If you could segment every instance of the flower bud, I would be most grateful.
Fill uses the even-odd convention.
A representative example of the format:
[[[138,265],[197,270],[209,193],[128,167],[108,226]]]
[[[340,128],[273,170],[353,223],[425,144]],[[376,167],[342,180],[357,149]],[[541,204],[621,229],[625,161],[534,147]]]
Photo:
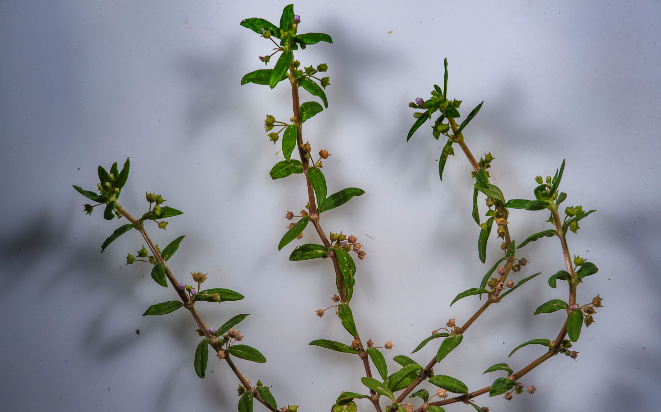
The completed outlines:
[[[542,176],[536,176],[535,179],[536,183],[541,184],[543,183],[543,179]]]
[[[203,283],[206,279],[207,274],[203,274],[200,272],[191,273],[191,274],[194,281],[199,283]]]
[[[257,387],[262,387],[264,386],[262,382],[260,381],[262,380],[258,380],[256,384]]]
[[[578,224],[578,221],[572,221],[570,224],[569,228],[572,232],[577,233],[577,229],[578,231],[580,228]]]
[[[328,151],[324,149],[319,151],[319,155],[322,159],[326,159],[331,155],[327,152]]]
[[[325,89],[329,84],[330,86],[329,78],[330,77],[325,77],[321,79],[321,86]]]
[[[384,346],[384,348],[390,350],[394,346],[392,342],[390,341],[388,341]]]
[[[288,407],[288,412],[297,412],[298,408],[298,406],[296,405],[291,405],[289,406]]]
[[[197,294],[197,291],[193,289],[193,290],[190,291],[190,293],[193,297],[194,296]]]
[[[603,299],[598,295],[597,296],[593,298],[592,303],[594,307],[602,307],[602,305],[601,303]]]
[[[143,245],[141,249],[137,252],[137,256],[140,257],[146,257],[148,256],[148,252],[144,245]]]
[[[586,259],[579,258],[581,257],[576,255],[575,255],[573,259],[573,261],[576,266],[580,266],[584,264],[586,261]]]
[[[527,388],[527,392],[530,394],[535,394],[533,393],[537,390],[536,389],[534,386],[530,385]]]
[[[455,319],[457,318],[450,318],[446,324],[447,327],[450,328],[454,327],[456,324]]]
[[[579,306],[576,304],[572,305],[570,308],[572,311],[578,309]]]
[[[183,290],[187,287],[186,286],[184,283],[179,283],[179,288]]]
[[[505,392],[504,398],[509,401],[513,399],[513,396],[511,392],[507,392],[506,394]]]
[[[324,314],[324,310],[320,309],[316,311],[316,315],[321,318]]]
[[[161,213],[162,214],[160,206],[158,204],[154,207],[153,212],[155,216],[156,214],[156,217],[160,217]]]
[[[165,231],[167,224],[168,226],[168,222],[164,221],[162,221],[158,223],[158,228],[160,229],[164,229]]]
[[[586,314],[591,315],[597,313],[593,307],[592,306],[588,306],[583,309],[583,310]]]
[[[235,337],[236,341],[242,341],[243,337],[243,335],[239,334],[237,334],[236,339]]]
[[[127,265],[132,264],[135,262],[135,256],[131,255],[132,254],[127,254]]]
[[[214,334],[216,330],[214,328],[210,328],[208,329],[209,333],[213,335]]]
[[[448,397],[448,393],[447,390],[443,389],[438,389],[436,394],[439,398],[444,399],[445,399]]]
[[[269,37],[270,39],[271,34],[270,30],[265,30],[262,35],[263,37],[268,39]],[[261,61],[261,58],[260,59]]]
[[[506,284],[506,287],[510,288],[510,289],[514,287],[514,281],[510,279]]]
[[[335,242],[339,239],[338,238],[337,234],[331,232],[330,235],[330,240],[331,242]]]
[[[279,139],[279,135],[277,133],[273,132],[272,132],[267,136],[269,136],[269,140],[275,144],[278,140]]]
[[[357,239],[355,236],[351,235],[350,235],[348,239],[348,241],[351,245],[352,244],[356,243]]]
[[[323,63],[317,66],[317,70],[320,72],[326,72],[328,68],[327,64]]]
[[[342,233],[341,232],[338,236],[338,240],[341,242],[345,241],[347,236]]]
[[[521,394],[523,392],[523,388],[522,387],[517,385],[514,389],[514,392],[517,394]]]
[[[300,23],[300,17],[299,15],[295,15],[293,20],[296,24]]]
[[[156,199],[156,203],[159,205],[165,202],[165,200],[161,195],[157,195]]]
[[[359,259],[363,260],[366,255],[366,252],[362,251],[358,252],[358,255]]]
[[[368,348],[373,348],[374,344],[373,346],[373,342],[370,338],[370,340],[368,340],[367,345]]]
[[[153,203],[156,202],[156,195],[152,193],[148,193],[147,191],[146,195],[146,199],[149,203]]]

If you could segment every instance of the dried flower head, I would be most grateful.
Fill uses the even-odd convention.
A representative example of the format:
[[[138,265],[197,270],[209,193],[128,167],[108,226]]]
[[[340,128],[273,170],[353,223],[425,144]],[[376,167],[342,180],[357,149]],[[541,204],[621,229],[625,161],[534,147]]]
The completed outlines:
[[[291,220],[294,216],[293,212],[289,211],[286,214],[285,218],[288,220]]]
[[[515,284],[514,285],[514,281],[510,279],[506,284],[506,287],[511,288],[513,288]]]
[[[530,385],[527,388],[527,392],[530,394],[535,394],[533,393],[537,390],[536,389],[534,386]]]
[[[360,346],[360,341],[359,343],[358,339],[355,339],[352,341],[351,348],[356,349],[358,349]]]
[[[438,389],[436,394],[439,398],[444,399],[445,399],[448,397],[448,393],[447,390],[443,389]]]
[[[200,272],[195,272],[191,274],[194,281],[199,283],[203,283],[206,279],[207,274],[204,274]]]
[[[324,149],[319,151],[319,155],[322,159],[326,159],[331,155],[327,152],[328,151]]]
[[[390,341],[388,341],[384,346],[384,348],[390,350],[394,346],[392,342]]]
[[[576,351],[571,351],[569,354],[570,358],[575,359],[577,358],[578,352]]]
[[[455,319],[457,318],[450,318],[446,324],[447,327],[450,328],[454,327],[456,324]]]
[[[366,255],[366,252],[362,251],[358,252],[358,255],[359,259],[363,260]]]
[[[505,268],[503,266],[499,266],[497,270],[498,274],[501,275],[505,272]]]
[[[362,246],[363,245],[359,243],[355,243],[354,245],[353,243],[353,249],[355,252],[359,252]]]
[[[237,334],[236,339],[235,337],[236,341],[242,341],[243,337],[243,335],[239,334]]]
[[[504,398],[509,401],[513,399],[513,396],[511,392],[507,392],[506,394],[505,392]]]
[[[357,238],[355,237],[356,236],[350,235],[348,239],[348,242],[352,244],[353,244],[357,242]]]
[[[324,314],[324,310],[320,309],[319,308],[316,312],[316,315],[321,318]]]
[[[368,340],[367,345],[368,348],[373,348],[373,342],[370,338],[370,340]]]
[[[602,307],[602,305],[601,303],[603,299],[598,295],[597,296],[593,298],[592,303],[593,306],[596,307]]]
[[[512,266],[512,269],[515,273],[520,271],[521,269],[521,268],[520,264],[516,263]]]
[[[333,302],[339,302],[341,299],[340,298],[336,293],[332,298]]]
[[[519,263],[520,265],[525,267],[527,265],[528,261],[524,258],[523,258],[519,260]]]

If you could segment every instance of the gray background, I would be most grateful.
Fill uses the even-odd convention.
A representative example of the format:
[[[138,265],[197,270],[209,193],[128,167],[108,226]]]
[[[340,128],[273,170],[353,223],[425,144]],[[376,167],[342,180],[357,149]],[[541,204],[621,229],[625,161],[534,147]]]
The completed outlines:
[[[120,201],[135,216],[145,211],[144,191],[157,192],[186,214],[171,221],[166,232],[147,227],[161,246],[183,233],[187,236],[170,266],[181,281],[191,282],[190,271],[207,271],[209,287],[226,287],[245,294],[244,301],[220,305],[199,305],[206,322],[217,327],[236,313],[251,313],[240,327],[245,343],[258,348],[269,359],[265,365],[236,361],[251,381],[264,380],[281,404],[301,404],[301,411],[327,411],[342,390],[364,392],[361,365],[355,358],[306,345],[315,338],[350,340],[334,316],[315,317],[314,310],[330,306],[334,285],[330,261],[288,262],[292,244],[279,253],[276,247],[288,222],[281,217],[304,206],[306,191],[301,176],[272,181],[267,172],[281,157],[262,129],[267,112],[286,121],[291,115],[290,89],[284,83],[272,91],[261,85],[238,85],[243,74],[263,67],[257,57],[268,53],[272,44],[238,25],[243,18],[262,17],[276,23],[286,2],[146,1],[21,1],[0,3],[0,173],[4,201],[0,202],[0,254],[2,261],[0,299],[0,398],[6,411],[235,410],[237,381],[225,364],[212,360],[205,380],[198,379],[191,364],[198,339],[192,320],[184,310],[164,317],[140,317],[149,304],[176,298],[172,290],[154,285],[146,265],[124,266],[125,256],[141,248],[138,233],[125,235],[100,256],[100,244],[121,223],[104,221],[98,210],[89,218],[71,184],[94,188],[97,166],[132,158],[131,176]],[[558,355],[522,379],[539,390],[510,401],[482,396],[475,401],[494,410],[585,411],[655,410],[660,400],[659,218],[654,213],[659,202],[660,58],[660,2],[514,1],[495,2],[399,1],[297,2],[301,32],[329,32],[335,43],[312,46],[296,55],[303,65],[328,63],[330,108],[305,124],[304,139],[332,153],[324,168],[330,193],[354,185],[367,193],[322,217],[324,230],[357,235],[368,256],[359,263],[353,310],[362,339],[396,344],[386,358],[407,353],[450,317],[462,324],[481,304],[473,297],[448,307],[454,295],[476,284],[501,253],[493,237],[485,266],[476,257],[478,229],[471,219],[471,176],[463,153],[449,159],[443,183],[438,180],[437,162],[443,142],[434,141],[426,125],[406,144],[406,134],[414,119],[407,103],[442,82],[443,57],[450,62],[449,96],[463,100],[463,116],[484,99],[482,111],[466,130],[467,143],[478,158],[488,150],[496,157],[490,173],[507,198],[531,198],[535,175],[551,175],[566,157],[567,165],[561,188],[570,195],[565,203],[599,211],[583,221],[578,235],[569,234],[570,250],[596,263],[602,269],[579,288],[580,304],[601,293],[604,305],[577,344],[578,362]],[[544,352],[533,345],[506,359],[512,348],[529,339],[555,337],[564,317],[561,312],[533,317],[534,308],[547,300],[566,297],[566,284],[551,290],[545,280],[564,266],[558,240],[544,238],[520,251],[531,262],[515,280],[539,271],[543,274],[491,309],[467,332],[463,344],[435,372],[460,378],[474,391],[490,384],[500,373],[481,375],[490,364],[506,361],[517,370]],[[512,211],[510,221],[514,240],[547,228],[545,212]],[[432,343],[413,357],[425,365],[436,352]],[[303,241],[315,242],[316,234],[308,227]],[[359,410],[371,410],[367,401],[359,401]],[[469,410],[457,403],[447,410]]]

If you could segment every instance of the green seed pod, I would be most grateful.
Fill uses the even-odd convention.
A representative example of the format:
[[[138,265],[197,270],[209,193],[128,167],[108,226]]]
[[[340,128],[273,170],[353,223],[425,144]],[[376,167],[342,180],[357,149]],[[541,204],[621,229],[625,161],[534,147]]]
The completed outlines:
[[[135,256],[131,255],[132,254],[127,254],[127,265],[132,264],[135,262]]]
[[[146,257],[148,256],[148,252],[144,245],[143,245],[141,249],[137,252],[137,256],[140,257]]]
[[[320,72],[326,72],[328,68],[327,64],[323,63],[317,66],[317,70]]]
[[[542,176],[536,176],[535,179],[536,183],[541,184],[543,183],[543,179]]]

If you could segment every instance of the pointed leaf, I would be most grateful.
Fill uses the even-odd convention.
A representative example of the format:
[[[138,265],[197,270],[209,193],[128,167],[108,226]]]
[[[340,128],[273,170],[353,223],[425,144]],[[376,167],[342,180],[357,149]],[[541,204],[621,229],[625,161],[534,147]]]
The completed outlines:
[[[505,203],[503,195],[501,191],[497,186],[490,184],[486,184],[485,186],[481,186],[477,184],[476,183],[475,187],[487,196],[499,201],[503,203]]]
[[[265,402],[268,405],[274,409],[277,409],[277,403],[275,399],[271,393],[269,387],[265,386],[257,386],[256,389],[260,396]]]
[[[445,389],[450,392],[457,393],[462,393],[467,394],[468,392],[467,386],[459,380],[445,375],[437,375],[429,379],[429,383]]]
[[[510,353],[508,357],[511,357],[516,351],[525,346],[533,344],[542,345],[547,347],[551,347],[550,340],[548,339],[533,339],[518,346]]]
[[[227,349],[228,352],[235,357],[251,361],[258,363],[265,363],[266,359],[258,350],[248,345],[234,344]]]
[[[481,408],[475,404],[474,403],[470,403],[471,407],[472,405],[474,409],[478,412],[483,412]]]
[[[365,193],[362,189],[354,188],[347,188],[335,193],[327,198],[324,202],[323,206],[317,211],[320,213],[333,209],[342,205],[346,203],[355,196],[360,196]]]
[[[113,201],[109,203],[108,203],[104,211],[104,215],[103,215],[105,220],[111,220],[116,217],[115,216],[114,212],[116,203]]]
[[[452,302],[450,306],[451,306],[457,301],[465,297],[471,296],[474,295],[480,295],[484,293],[488,294],[490,292],[489,291],[483,288],[471,288],[467,290],[458,294]]]
[[[561,181],[565,165],[565,160],[564,158],[560,169],[558,173],[557,171],[552,181],[552,186],[550,192],[552,196],[557,190]]]
[[[445,412],[445,409],[439,406],[431,405],[426,407],[427,411],[428,412]]]
[[[507,392],[515,386],[515,382],[507,378],[497,378],[492,384],[489,393],[489,397],[497,396]]]
[[[480,288],[485,288],[487,283],[489,280],[492,274],[496,269],[501,262],[507,258],[503,257],[495,263],[483,278],[481,284],[480,283]]]
[[[450,153],[450,149],[452,149],[452,140],[448,140],[448,141],[444,147],[439,160],[439,175],[441,182],[442,180],[442,176],[447,159]]]
[[[100,180],[101,185],[104,186],[108,182],[112,184],[109,174],[102,166],[98,166],[98,176]]]
[[[515,290],[528,281],[534,278],[540,274],[542,273],[540,272],[537,273],[523,279],[520,281],[511,289],[502,294],[500,297],[501,300],[507,295]]]
[[[478,252],[479,258],[482,263],[485,263],[486,259],[486,250],[489,236],[494,219],[490,218],[486,221],[487,229],[481,229],[478,240]]]
[[[448,104],[444,112],[443,113],[448,119],[451,118],[456,118],[460,117],[460,114],[456,107],[451,104]]]
[[[510,258],[514,258],[515,256],[516,247],[515,246],[515,242],[516,241],[512,240],[509,245],[506,253],[506,257]]]
[[[568,308],[568,304],[562,300],[555,299],[547,302],[541,305],[535,310],[534,315],[542,313],[551,313],[560,310]]]
[[[147,310],[142,316],[149,316],[162,315],[170,313],[182,307],[183,303],[180,301],[168,301],[166,302],[159,303],[150,306]]]
[[[301,118],[302,122],[304,122],[319,113],[323,111],[323,107],[319,103],[312,101],[303,103],[300,107]]]
[[[566,281],[570,281],[571,279],[571,275],[566,271],[563,270],[559,271],[550,277],[548,281],[549,286],[553,288],[556,288],[557,284],[556,283],[556,279],[564,280]]]
[[[443,98],[446,99],[447,99],[447,92],[448,72],[448,67],[447,58],[445,58],[444,61],[444,79],[443,94]]]
[[[346,303],[341,303],[338,308],[338,315],[341,320],[341,322],[347,332],[354,338],[357,334],[356,328],[351,309]]]
[[[317,258],[326,258],[328,255],[326,248],[322,245],[314,244],[306,244],[297,247],[293,250],[289,258],[290,261],[299,261],[312,259]]]
[[[509,372],[508,373],[508,375],[512,375],[514,373],[512,369],[505,363],[499,363],[493,365],[486,370],[483,374],[490,372],[501,370]]]
[[[269,81],[269,87],[272,89],[280,82],[285,75],[290,66],[292,62],[293,56],[293,51],[284,51],[280,56],[274,68],[271,73]]]
[[[183,214],[183,212],[173,208],[166,206],[161,207],[161,213],[157,216],[153,210],[148,212],[144,214],[140,220],[152,220],[163,219],[176,216]]]
[[[241,300],[245,297],[243,295],[235,291],[223,288],[214,288],[210,289],[204,290],[197,294],[196,300],[200,301],[215,302],[213,295],[218,294],[220,298],[220,302],[235,301]]]
[[[271,69],[259,69],[243,76],[241,80],[241,85],[252,83],[260,85],[269,85],[272,76],[273,70]],[[285,72],[281,77],[278,82],[287,79],[288,77]]]
[[[464,121],[460,126],[457,132],[457,135],[461,133],[462,131],[468,124],[478,113],[482,106],[484,102],[483,102],[473,109]]]
[[[245,19],[239,24],[242,26],[250,29],[256,33],[261,35],[263,34],[262,29],[270,31],[272,36],[280,39],[280,35],[279,30],[276,26],[269,22],[263,19],[259,18],[248,18],[250,19]]]
[[[292,228],[288,230],[282,238],[278,246],[278,250],[281,250],[285,246],[295,239],[299,234],[303,232],[308,223],[310,219],[310,216],[305,216],[298,221]]]
[[[429,398],[430,394],[429,393],[426,389],[421,389],[417,391],[409,396],[409,398],[418,397],[422,399],[424,401],[422,402],[427,402]]]
[[[578,279],[581,279],[587,276],[593,275],[594,274],[598,272],[598,268],[593,263],[589,262],[585,262],[576,273]]]
[[[115,187],[121,189],[122,189],[127,181],[129,175],[130,163],[128,157],[115,183]]]
[[[164,264],[162,263],[157,263],[153,268],[151,272],[151,276],[155,282],[162,286],[167,288],[168,286],[166,275],[164,268]]]
[[[463,339],[463,335],[455,334],[445,338],[439,348],[436,358],[437,362],[441,362],[443,358],[444,358],[454,349],[461,343]]]
[[[314,96],[319,97],[324,104],[324,108],[328,108],[328,101],[326,95],[324,91],[317,83],[312,80],[304,77],[299,79],[299,84],[307,91]]]
[[[354,278],[356,270],[355,264],[352,258],[346,250],[342,249],[337,249],[335,251],[342,276],[343,282],[345,289],[347,300],[350,301],[352,297],[353,291],[353,287],[355,283],[355,279]]]
[[[345,404],[350,402],[354,399],[361,399],[365,398],[369,400],[370,396],[356,393],[352,392],[342,392],[344,393],[340,394],[336,400],[336,404],[340,405]]]
[[[417,346],[413,352],[410,353],[415,353],[424,347],[430,341],[437,338],[442,337],[447,337],[449,334],[445,332],[440,332],[442,333],[436,333],[425,339]]]
[[[567,332],[568,336],[572,342],[578,341],[583,323],[583,314],[581,310],[573,310],[569,316],[567,327]]]
[[[221,336],[226,333],[234,326],[238,324],[246,318],[250,314],[240,314],[235,316],[226,322],[216,331],[214,335],[217,337]]]
[[[394,401],[396,400],[393,394],[384,383],[380,382],[376,379],[367,377],[362,377],[361,381],[365,386],[377,393],[387,397]]]
[[[409,141],[411,137],[419,127],[427,121],[430,117],[429,113],[424,113],[423,115],[418,118],[409,131],[407,137],[407,141]]]
[[[516,249],[520,249],[529,243],[540,239],[544,237],[552,237],[557,235],[557,231],[554,229],[549,229],[532,235],[525,239]]]
[[[511,199],[504,205],[506,208],[532,210],[530,211],[542,210],[548,207],[551,203],[547,201],[537,200],[534,201],[522,199]]]
[[[175,253],[178,249],[179,246],[181,242],[185,237],[186,236],[180,236],[171,242],[161,253],[161,255],[165,261],[168,261]]]
[[[374,348],[367,348],[367,352],[371,359],[379,374],[384,381],[386,380],[388,376],[387,369],[387,365],[384,357],[382,353],[378,349]]]
[[[417,375],[422,369],[421,365],[414,364],[410,364],[397,371],[388,377],[387,384],[388,388],[393,391],[399,390],[398,386],[400,385],[402,381],[411,375]]]
[[[251,392],[250,391],[246,391],[241,397],[238,404],[238,411],[241,412],[253,412],[253,396]]]
[[[112,235],[107,238],[102,245],[102,249],[101,253],[104,253],[103,252],[107,246],[108,246],[115,240],[135,227],[131,223],[121,226],[114,231]]]
[[[286,159],[290,160],[292,153],[296,146],[297,134],[297,125],[289,125],[285,130],[283,134],[282,147],[283,154]],[[301,166],[301,172],[293,172],[296,173],[302,173],[302,164]]]
[[[195,371],[197,375],[201,378],[205,378],[205,372],[207,368],[208,362],[208,351],[209,339],[203,339],[198,345],[195,353],[194,364]]]
[[[393,360],[402,366],[415,365],[419,366],[420,368],[420,365],[412,359],[406,356],[402,355],[398,355],[393,358]]]
[[[321,41],[332,43],[332,39],[329,35],[321,33],[304,33],[306,34],[301,34],[296,37],[307,45],[315,44]]]
[[[479,212],[477,202],[478,194],[478,190],[475,186],[473,196],[473,206],[472,215],[477,225],[481,225],[480,224]]]
[[[327,188],[325,179],[323,174],[319,168],[315,167],[308,170],[308,177],[314,189],[316,197],[317,203],[317,208],[322,208],[327,196]]]
[[[92,201],[102,203],[103,197],[94,192],[85,190],[78,186],[74,185],[73,184],[73,188],[81,194]]]
[[[335,341],[323,339],[318,339],[320,340],[315,340],[309,343],[309,345],[317,346],[321,347],[335,351],[345,353],[358,354],[358,350],[354,349],[347,345]]]
[[[284,31],[289,31],[292,27],[295,14],[294,13],[294,6],[295,5],[291,4],[286,6],[283,10],[280,20],[280,29]]]
[[[291,159],[289,160],[285,160],[278,163],[270,170],[270,175],[273,180],[286,177],[292,174],[303,174],[303,169],[302,165],[300,161],[295,159]]]

